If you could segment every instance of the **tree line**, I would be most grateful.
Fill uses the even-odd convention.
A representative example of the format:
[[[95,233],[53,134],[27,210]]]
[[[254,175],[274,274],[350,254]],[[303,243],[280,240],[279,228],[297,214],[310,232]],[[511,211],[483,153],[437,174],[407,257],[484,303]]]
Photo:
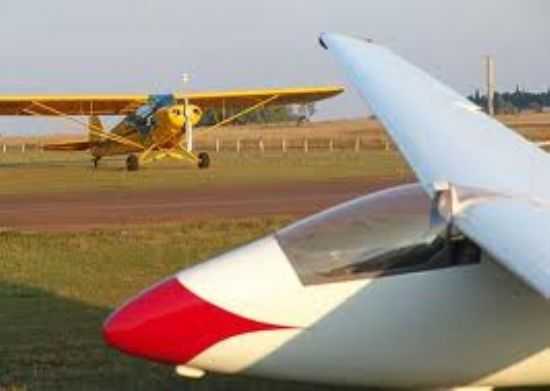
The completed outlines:
[[[308,103],[310,104],[298,105],[270,106],[261,108],[245,114],[235,119],[233,123],[237,125],[258,124],[265,124],[287,122],[295,122],[299,125],[305,122],[309,122],[311,118],[316,112],[315,103]],[[222,109],[218,108],[211,108],[204,113],[199,126],[211,126],[220,122],[225,118],[229,118],[241,112],[244,108],[236,107],[231,107],[226,109],[225,113],[222,113]]]
[[[539,93],[522,90],[517,86],[514,92],[495,92],[494,100],[495,112],[497,114],[516,114],[522,111],[527,111],[542,112],[545,107],[550,107],[550,88],[545,92],[541,92]],[[479,89],[476,89],[474,93],[468,97],[472,102],[486,109],[487,105],[487,95],[480,93]]]

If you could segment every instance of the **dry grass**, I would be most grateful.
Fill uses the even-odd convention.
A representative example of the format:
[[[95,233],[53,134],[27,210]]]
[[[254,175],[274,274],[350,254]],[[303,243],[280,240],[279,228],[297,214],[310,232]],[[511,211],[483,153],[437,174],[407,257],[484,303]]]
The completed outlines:
[[[75,153],[39,152],[35,151],[22,153],[14,151],[5,154],[0,152],[0,194],[17,194],[43,192],[112,191],[133,191],[159,189],[205,188],[209,186],[271,184],[275,183],[322,182],[355,178],[382,177],[400,177],[409,172],[396,152],[388,151],[337,152],[333,153],[323,152],[291,152],[284,154],[279,152],[261,153],[211,153],[212,165],[208,170],[200,170],[177,161],[162,161],[148,166],[137,172],[127,172],[124,167],[124,157],[102,160],[99,169],[93,170],[88,154],[80,152]]]
[[[197,140],[201,141],[214,140],[217,138],[243,139],[248,138],[262,138],[265,140],[286,138],[291,139],[316,138],[358,137],[368,137],[366,136],[380,137],[383,130],[382,126],[378,121],[370,119],[361,119],[359,120],[349,120],[329,121],[306,123],[300,126],[293,124],[288,124],[256,126],[240,126],[220,128],[201,134],[197,131]]]
[[[534,126],[536,125],[546,130],[550,130],[550,112],[544,112],[542,113],[525,113],[517,115],[502,115],[496,116],[500,121],[512,127],[519,127]]]
[[[268,144],[271,142],[279,145],[283,137],[291,143],[296,140],[311,139],[351,139],[359,137],[366,146],[370,144],[380,146],[385,144],[387,137],[383,126],[376,119],[352,119],[306,123],[301,126],[291,123],[264,125],[240,126],[228,126],[201,133],[201,128],[196,131],[196,141],[200,144],[213,144],[217,138],[233,145],[236,139],[249,140],[256,140],[261,139]],[[550,113],[525,113],[517,115],[505,115],[497,116],[497,119],[530,138],[537,140],[550,138]],[[17,145],[22,143],[35,144],[41,144],[65,141],[73,141],[85,139],[86,134],[70,133],[61,133],[44,136],[22,137],[5,137],[0,142],[10,145]]]

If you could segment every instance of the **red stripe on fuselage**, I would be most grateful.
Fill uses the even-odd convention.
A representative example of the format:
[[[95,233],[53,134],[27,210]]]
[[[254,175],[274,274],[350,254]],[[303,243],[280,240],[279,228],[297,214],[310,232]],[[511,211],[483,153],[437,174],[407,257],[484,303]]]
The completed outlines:
[[[110,345],[128,354],[160,362],[174,364],[184,364],[200,353],[217,343],[231,337],[246,333],[290,328],[285,326],[281,326],[255,321],[229,312],[200,298],[181,284],[176,278],[171,278],[147,290],[112,314],[105,322],[103,330],[104,340]]]

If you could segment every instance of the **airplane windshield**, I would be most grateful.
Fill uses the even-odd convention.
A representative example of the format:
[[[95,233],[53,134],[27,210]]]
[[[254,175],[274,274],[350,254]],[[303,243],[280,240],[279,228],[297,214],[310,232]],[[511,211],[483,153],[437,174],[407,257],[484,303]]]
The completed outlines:
[[[431,202],[419,185],[406,185],[359,198],[300,221],[279,231],[276,236],[281,246],[304,284],[318,284],[364,278],[372,278],[428,270],[462,264],[479,262],[479,249],[469,241],[458,235],[450,239],[446,225],[442,220],[431,221],[430,214]]]
[[[175,103],[174,97],[171,95],[151,95],[147,103],[141,106],[134,112],[127,116],[126,121],[128,124],[136,128],[142,135],[146,135],[150,129],[152,116],[158,109]]]

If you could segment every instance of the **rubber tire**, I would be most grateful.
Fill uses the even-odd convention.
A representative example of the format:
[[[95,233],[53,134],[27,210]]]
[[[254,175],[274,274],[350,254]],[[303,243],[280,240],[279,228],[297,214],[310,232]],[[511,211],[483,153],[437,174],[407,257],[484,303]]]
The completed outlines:
[[[210,165],[210,158],[207,152],[200,152],[198,156],[198,168],[201,169],[207,169]]]
[[[126,160],[126,167],[127,171],[138,171],[139,169],[139,160],[137,156],[133,154],[129,154]]]
[[[99,168],[98,167],[99,162],[101,159],[100,155],[99,157],[94,157],[92,160],[94,170],[95,169]]]

